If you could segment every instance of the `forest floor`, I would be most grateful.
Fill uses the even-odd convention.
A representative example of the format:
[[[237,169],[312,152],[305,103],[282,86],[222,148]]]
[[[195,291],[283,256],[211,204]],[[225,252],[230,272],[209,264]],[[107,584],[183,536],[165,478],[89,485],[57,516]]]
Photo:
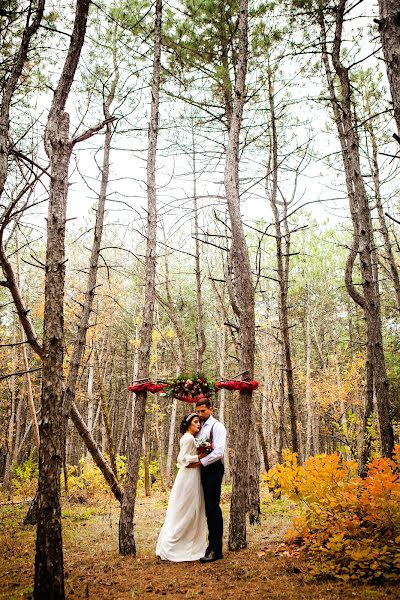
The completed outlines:
[[[156,558],[154,552],[157,536],[162,523],[167,501],[167,494],[154,493],[150,498],[140,496],[137,503],[135,536],[137,548],[137,558],[118,556],[118,504],[110,499],[98,500],[79,504],[63,501],[63,528],[66,593],[68,599],[123,600],[161,598],[171,599],[196,598],[203,600],[268,600],[343,600],[352,599],[379,600],[390,598],[400,599],[400,591],[394,583],[378,585],[363,583],[346,583],[334,580],[315,581],[310,575],[308,566],[299,559],[288,556],[275,556],[274,551],[283,540],[294,508],[282,501],[262,501],[262,525],[248,529],[248,549],[235,553],[226,551],[223,560],[207,565],[196,563],[166,563]],[[28,504],[0,504],[0,600],[32,599],[35,528],[21,525]],[[226,533],[228,528],[228,494],[225,494],[223,505]]]

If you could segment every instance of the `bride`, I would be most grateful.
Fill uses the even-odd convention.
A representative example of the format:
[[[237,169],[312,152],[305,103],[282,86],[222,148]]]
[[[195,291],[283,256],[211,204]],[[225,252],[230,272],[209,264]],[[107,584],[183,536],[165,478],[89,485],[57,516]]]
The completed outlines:
[[[157,542],[156,553],[161,559],[175,562],[194,561],[203,557],[207,546],[207,530],[203,492],[201,483],[200,468],[187,468],[190,463],[197,463],[199,458],[196,448],[194,436],[199,432],[201,426],[197,413],[192,413],[183,419],[180,428],[182,436],[180,440],[180,451],[177,458],[177,465],[179,469],[170,496],[164,523]]]

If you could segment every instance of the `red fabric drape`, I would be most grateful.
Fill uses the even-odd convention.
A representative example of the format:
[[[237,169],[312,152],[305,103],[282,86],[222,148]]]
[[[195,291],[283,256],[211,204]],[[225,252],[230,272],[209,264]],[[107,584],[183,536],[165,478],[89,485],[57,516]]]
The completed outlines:
[[[231,381],[216,381],[215,386],[216,390],[221,389],[225,389],[233,391],[248,390],[256,390],[260,382],[256,381],[239,381],[233,380]],[[153,394],[164,391],[168,384],[156,384],[148,382],[138,384],[129,386],[127,390],[137,393],[145,391]],[[180,400],[187,403],[194,403],[202,399],[210,397],[211,394],[200,394],[193,396],[189,394],[185,396],[181,395],[176,395],[175,397]]]
[[[145,382],[147,383],[143,383],[134,385],[128,387],[128,390],[136,393],[144,391],[147,391],[154,394],[160,392],[164,391],[164,390],[167,386],[167,384],[156,384],[149,382]]]
[[[219,389],[236,390],[240,391],[241,390],[256,390],[260,382],[256,381],[231,381],[217,381],[215,384],[215,388]]]

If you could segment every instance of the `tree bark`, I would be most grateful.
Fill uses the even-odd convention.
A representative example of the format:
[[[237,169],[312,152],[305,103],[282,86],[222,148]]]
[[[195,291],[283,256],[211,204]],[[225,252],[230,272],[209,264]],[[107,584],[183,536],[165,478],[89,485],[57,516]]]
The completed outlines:
[[[203,368],[204,353],[206,348],[206,338],[204,328],[204,320],[202,296],[201,283],[201,257],[200,252],[198,207],[197,188],[196,156],[194,130],[194,126],[192,123],[192,155],[193,177],[194,216],[195,259],[196,293],[196,370],[202,374]]]
[[[233,111],[229,132],[224,173],[224,181],[232,234],[231,247],[233,283],[239,311],[239,367],[242,372],[247,372],[247,376],[252,379],[254,370],[255,334],[254,291],[250,262],[240,210],[239,173],[239,144],[246,87],[248,40],[248,0],[241,0],[239,11],[239,48],[237,61]],[[232,493],[230,510],[229,543],[229,550],[238,550],[246,547],[246,519],[249,453],[242,450],[249,447],[249,440],[251,433],[252,391],[240,391],[240,413],[237,430],[232,483]]]
[[[28,59],[29,47],[40,26],[43,16],[45,4],[45,0],[38,0],[36,10],[32,1],[27,11],[26,24],[22,36],[21,43],[8,78],[3,90],[0,108],[0,198],[2,198],[8,174],[9,160],[9,138],[10,112],[13,96],[17,88],[24,66]],[[19,196],[10,203],[1,216],[0,223],[0,264],[6,279],[6,284],[12,296],[18,316],[23,324],[27,339],[33,348],[37,343],[36,337],[29,314],[20,292],[17,280],[10,262],[7,257],[4,246],[4,235],[5,229],[8,224],[13,210],[19,199]]]
[[[31,2],[27,11],[26,23],[22,35],[21,43],[17,54],[12,62],[13,66],[3,90],[0,108],[0,197],[2,197],[8,173],[9,155],[9,136],[10,112],[13,96],[16,90],[25,64],[28,58],[29,49],[32,39],[36,34],[40,26],[43,16],[45,4],[45,0],[38,0],[36,10],[34,7],[34,2]]]
[[[29,365],[27,349],[25,343],[22,343],[22,352],[24,368],[26,372],[25,377],[26,383],[26,387],[28,402],[29,410],[31,417],[32,426],[33,430],[34,442],[37,449],[39,449],[40,445],[40,440],[39,429],[36,414],[36,409],[34,401],[33,391],[30,373],[29,370]],[[22,341],[25,342],[25,336],[23,328],[21,326],[21,337]]]
[[[167,453],[166,478],[167,486],[170,487],[172,486],[173,476],[173,460],[174,456],[175,436],[175,429],[177,410],[177,406],[178,400],[174,398],[172,404],[170,418]]]
[[[311,341],[311,316],[309,304],[309,296],[308,287],[307,285],[306,316],[305,314],[306,323],[305,340],[306,362],[305,400],[306,408],[306,433],[305,456],[306,459],[311,456],[312,450],[312,435],[314,416],[311,391],[311,352],[312,348]]]
[[[145,421],[144,433],[143,438],[144,470],[144,479],[145,495],[150,497],[151,493],[151,488],[150,465],[150,447],[149,424],[148,422],[149,416]]]
[[[138,379],[145,379],[149,376],[150,355],[154,314],[156,266],[157,220],[156,171],[156,159],[159,122],[159,99],[161,68],[161,36],[162,14],[162,0],[156,0],[155,11],[155,32],[153,70],[151,90],[151,111],[149,127],[149,142],[147,166],[147,196],[148,200],[147,217],[147,246],[146,251],[144,304],[140,338],[138,369]],[[122,503],[119,524],[119,550],[122,555],[136,554],[136,548],[133,527],[133,522],[139,470],[141,446],[144,431],[147,393],[137,393],[135,407],[135,416],[128,447],[128,460],[125,491]]]
[[[219,377],[221,380],[225,378],[226,346],[225,326],[223,322],[223,313],[220,314],[219,345]],[[231,475],[229,449],[229,433],[227,437],[224,456],[224,466],[225,470],[224,475],[224,479],[226,483],[230,483]],[[226,418],[226,405],[225,407],[226,391],[224,388],[219,391],[219,419],[225,426]]]
[[[109,93],[103,105],[104,117],[106,126],[100,189],[96,214],[96,218],[87,284],[79,322],[73,345],[73,350],[69,366],[64,399],[64,418],[67,422],[72,403],[75,399],[76,385],[81,362],[84,351],[89,323],[91,316],[97,281],[98,265],[103,231],[105,207],[109,177],[110,165],[110,154],[113,129],[111,121],[110,108],[114,98],[119,79],[119,73],[115,51],[116,25],[113,32],[114,38],[113,51],[114,75]]]
[[[394,437],[389,408],[389,390],[384,357],[380,309],[373,269],[372,253],[374,246],[370,208],[361,170],[359,143],[351,107],[352,90],[348,68],[343,65],[340,55],[341,49],[343,21],[347,0],[340,0],[336,9],[335,30],[332,52],[328,52],[326,37],[326,28],[323,13],[320,13],[322,56],[326,73],[330,98],[340,141],[353,228],[353,247],[349,252],[346,266],[345,281],[349,295],[363,309],[366,323],[366,343],[370,345],[373,359],[373,374],[380,433],[381,451],[383,456],[390,457],[394,447]],[[357,254],[359,257],[362,282],[362,295],[357,291],[352,280],[352,273]],[[330,54],[332,58],[332,64],[340,83],[340,99],[337,95],[330,65]]]
[[[249,449],[249,463],[248,502],[248,512],[249,522],[252,526],[261,524],[260,517],[261,512],[260,501],[260,470],[261,464],[258,446],[258,438],[255,420],[255,411],[253,406],[252,422]]]
[[[14,433],[16,421],[16,406],[17,394],[16,377],[12,376],[10,384],[11,406],[7,437],[7,451],[3,479],[3,488],[9,495],[11,491],[11,486],[13,459],[15,455],[14,449],[17,444]],[[13,372],[17,371],[17,346],[15,345],[13,349],[13,358],[12,362],[13,366]],[[14,317],[13,338],[13,343],[16,344],[16,327],[17,325]]]
[[[42,381],[38,493],[38,515],[35,564],[34,598],[40,600],[44,598],[61,599],[65,598],[64,587],[63,554],[61,527],[60,486],[60,472],[65,441],[65,428],[63,422],[63,387],[64,317],[65,244],[66,205],[68,190],[68,170],[72,147],[69,137],[69,117],[64,108],[74,78],[85,36],[89,5],[89,0],[77,0],[74,25],[69,48],[58,85],[55,91],[45,131],[45,149],[50,161],[51,174],[47,223],[47,234]]]
[[[380,174],[378,156],[378,145],[374,129],[369,98],[365,97],[366,111],[368,119],[365,125],[367,131],[371,142],[371,156],[370,160],[374,186],[375,199],[379,222],[379,229],[383,240],[385,252],[385,258],[388,264],[390,276],[392,280],[396,299],[396,308],[400,313],[400,279],[399,272],[394,255],[385,218],[381,195],[380,182]],[[400,19],[400,10],[399,17]]]
[[[291,346],[289,328],[288,303],[288,288],[289,248],[290,240],[288,232],[286,216],[286,202],[283,201],[284,207],[283,216],[279,213],[278,204],[278,141],[272,75],[270,67],[268,65],[268,96],[271,122],[272,186],[270,197],[270,202],[274,217],[278,286],[279,284],[279,318],[280,330],[285,362],[284,367],[286,376],[287,392],[287,397],[289,408],[291,439],[291,448],[294,453],[299,453],[297,420],[298,421],[294,384]],[[282,232],[281,223],[284,222],[286,231]]]
[[[400,37],[400,9],[398,0],[378,0],[379,8],[379,29],[384,57],[394,109],[394,116],[397,127],[398,134],[400,137],[400,45],[399,41]]]
[[[285,359],[283,345],[280,343],[280,365],[278,379],[278,399],[277,397],[278,404],[277,443],[277,448],[276,452],[277,456],[277,462],[282,464],[283,458],[283,451],[285,440],[285,393],[284,370]]]

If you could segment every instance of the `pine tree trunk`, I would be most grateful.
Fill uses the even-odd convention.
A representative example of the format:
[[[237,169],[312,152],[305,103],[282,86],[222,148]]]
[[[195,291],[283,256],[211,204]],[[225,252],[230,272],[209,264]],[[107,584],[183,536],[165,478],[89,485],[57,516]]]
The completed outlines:
[[[270,202],[274,217],[277,268],[276,270],[279,289],[279,324],[285,360],[284,367],[286,375],[287,395],[289,410],[292,452],[299,453],[297,422],[298,420],[294,386],[291,345],[289,332],[288,297],[289,239],[286,216],[286,207],[284,201],[284,215],[280,214],[278,207],[278,138],[275,111],[273,82],[270,68],[268,66],[268,97],[271,116],[272,168],[272,187],[270,195]],[[286,225],[286,231],[282,232],[281,222]]]
[[[144,468],[144,475],[145,493],[146,497],[151,495],[151,488],[150,465],[150,448],[149,429],[149,425],[148,421],[149,417],[146,418],[143,439]]]
[[[161,432],[160,429],[159,415],[158,411],[155,415],[155,430],[158,447],[159,453],[159,463],[160,477],[161,491],[164,492],[166,491],[166,469],[165,458],[164,437],[162,434],[163,431],[161,422]]]
[[[252,422],[249,449],[249,469],[248,498],[248,512],[249,522],[252,526],[260,524],[260,516],[261,512],[260,501],[260,459],[257,440],[257,435],[254,412],[253,410]]]
[[[284,367],[285,361],[283,345],[280,343],[280,362],[278,378],[278,411],[277,436],[277,462],[282,464],[283,456],[283,451],[285,443],[285,395],[284,372]]]
[[[240,210],[239,177],[239,142],[246,88],[245,84],[247,68],[248,30],[248,0],[241,0],[239,11],[239,33],[240,41],[236,71],[235,96],[226,155],[224,179],[232,236],[230,252],[232,257],[233,285],[236,303],[239,310],[239,367],[242,372],[247,372],[247,376],[252,380],[254,371],[255,334],[254,291],[250,262]],[[240,409],[235,444],[235,453],[233,470],[229,533],[229,550],[238,550],[246,547],[246,518],[248,475],[248,452],[243,449],[248,449],[251,434],[252,392],[241,390],[239,401]]]
[[[379,29],[384,57],[394,109],[394,115],[397,126],[398,135],[400,136],[400,41],[400,9],[398,0],[378,0],[380,17],[379,20]]]
[[[9,495],[11,491],[11,481],[12,475],[13,457],[15,454],[15,450],[16,442],[14,434],[16,422],[16,409],[17,393],[16,377],[12,376],[10,383],[11,401],[11,406],[7,437],[7,451],[3,476],[3,488]],[[13,344],[15,344],[13,350],[13,357],[12,361],[13,371],[17,372],[17,348],[16,343],[17,339],[16,332],[16,321],[14,317],[13,322],[14,322],[13,333]]]
[[[198,201],[197,196],[197,184],[196,157],[194,133],[193,124],[192,127],[192,155],[193,177],[194,218],[195,259],[196,293],[196,370],[202,374],[203,368],[204,353],[206,348],[206,338],[204,328],[204,321],[203,306],[201,284],[201,259],[200,252],[199,229]]]
[[[220,326],[219,345],[219,378],[224,380],[225,374],[226,348],[226,341],[225,328],[223,318]],[[224,458],[224,469],[225,467],[224,477],[225,483],[230,483],[231,473],[230,465],[229,446],[228,442],[229,438],[229,433],[227,436]],[[226,396],[226,390],[222,389],[219,392],[219,419],[225,426],[226,418],[225,414],[226,410],[225,402]]]
[[[162,0],[156,0],[155,11],[155,33],[153,71],[151,91],[151,112],[149,128],[149,143],[147,167],[147,195],[148,199],[147,220],[147,247],[146,251],[144,305],[141,329],[138,368],[138,379],[145,379],[149,376],[150,354],[154,315],[155,293],[156,261],[157,213],[156,188],[156,176],[155,172],[159,114],[159,98],[161,67],[161,35],[162,13]],[[133,527],[133,521],[138,479],[141,447],[144,430],[147,394],[141,393],[136,395],[135,410],[135,416],[128,448],[128,460],[125,491],[122,503],[119,525],[119,550],[122,555],[136,554],[136,548]]]
[[[36,8],[31,3],[26,13],[26,23],[21,38],[19,49],[11,63],[12,66],[3,86],[0,107],[0,190],[1,206],[6,205],[3,196],[9,169],[9,150],[11,145],[9,136],[10,122],[10,110],[25,64],[29,60],[28,55],[31,42],[40,27],[44,12],[45,0],[38,0]],[[27,339],[35,351],[40,349],[28,311],[24,302],[11,264],[6,253],[3,236],[18,201],[18,197],[12,200],[5,209],[1,216],[0,237],[0,265],[6,279],[5,287],[9,289],[19,318],[24,327]]]
[[[353,227],[353,247],[349,252],[346,266],[345,283],[350,296],[363,309],[366,323],[366,344],[371,346],[373,361],[373,374],[380,434],[382,456],[390,457],[394,447],[394,435],[389,410],[389,390],[384,357],[381,319],[379,301],[374,273],[372,256],[374,245],[370,206],[363,179],[360,158],[359,142],[351,104],[352,90],[348,68],[343,65],[340,54],[341,50],[343,21],[346,8],[346,0],[340,0],[336,15],[335,33],[332,51],[328,53],[324,15],[320,13],[322,56],[325,68],[331,102],[340,141]],[[359,293],[353,285],[352,273],[356,257],[359,256],[363,295]],[[341,99],[337,97],[329,60],[332,55],[332,63],[340,84]]]
[[[63,557],[61,531],[60,483],[60,473],[65,441],[64,429],[62,425],[63,388],[64,312],[65,250],[64,245],[66,210],[66,200],[68,189],[68,170],[70,155],[69,130],[69,119],[66,113],[60,112],[48,124],[47,134],[49,153],[51,164],[51,179],[47,229],[47,242],[46,265],[43,351],[41,410],[38,497],[39,503],[36,546],[35,575],[35,598],[64,598]]]
[[[307,290],[306,319],[305,343],[306,359],[306,379],[305,384],[306,388],[305,393],[306,415],[306,433],[305,456],[306,459],[310,457],[312,452],[312,437],[313,421],[314,419],[311,392],[311,348],[312,350],[311,341],[311,319],[310,308],[308,304],[308,287]]]
[[[172,486],[173,476],[173,464],[175,440],[175,429],[178,399],[173,399],[170,417],[169,433],[168,440],[167,457],[166,474],[166,478],[167,486],[170,487]]]
[[[33,391],[31,379],[31,376],[29,372],[29,365],[27,349],[25,343],[23,343],[22,348],[22,352],[24,368],[26,372],[25,376],[27,396],[30,415],[32,424],[35,447],[39,450],[40,442],[39,429],[36,414],[36,409],[33,395]],[[25,342],[26,340],[24,332],[21,326],[21,339]]]
[[[371,420],[374,408],[374,395],[373,366],[373,359],[371,346],[367,345],[366,349],[365,372],[365,386],[366,388],[364,402],[364,409],[361,430],[361,448],[359,454],[358,471],[360,476],[365,476],[367,471],[367,464],[371,456],[372,444],[371,436],[368,428],[371,424]]]
[[[94,398],[93,394],[94,372],[94,368],[92,354],[88,364],[87,389],[87,427],[89,432],[92,433],[93,429],[94,413]],[[89,452],[86,448],[86,456],[89,456]]]
[[[114,75],[110,92],[103,105],[104,117],[107,122],[106,128],[100,189],[96,214],[96,218],[89,270],[85,294],[80,317],[73,345],[73,349],[69,367],[64,400],[64,416],[67,421],[71,408],[71,404],[75,400],[76,386],[81,362],[85,346],[88,328],[91,315],[96,288],[99,258],[103,231],[105,207],[109,177],[112,130],[110,108],[114,99],[116,87],[119,79],[119,73],[114,55]]]
[[[380,174],[378,156],[378,146],[372,121],[372,117],[369,99],[368,96],[365,100],[366,106],[366,112],[368,120],[365,126],[370,138],[372,150],[371,165],[374,185],[375,199],[379,222],[379,230],[382,237],[384,245],[386,262],[388,263],[390,276],[392,280],[395,293],[397,311],[400,311],[400,276],[393,251],[385,218],[380,187]]]
[[[65,232],[69,164],[72,147],[69,137],[69,117],[64,109],[75,74],[84,40],[90,0],[77,0],[75,20],[68,53],[59,82],[55,92],[45,131],[45,148],[49,158],[51,174],[47,223],[47,240],[46,259],[42,381],[39,465],[38,496],[38,516],[36,546],[34,596],[35,600],[64,598],[63,552],[61,531],[60,476],[65,440],[65,427],[63,423],[63,402],[64,390],[63,371],[64,333]]]

